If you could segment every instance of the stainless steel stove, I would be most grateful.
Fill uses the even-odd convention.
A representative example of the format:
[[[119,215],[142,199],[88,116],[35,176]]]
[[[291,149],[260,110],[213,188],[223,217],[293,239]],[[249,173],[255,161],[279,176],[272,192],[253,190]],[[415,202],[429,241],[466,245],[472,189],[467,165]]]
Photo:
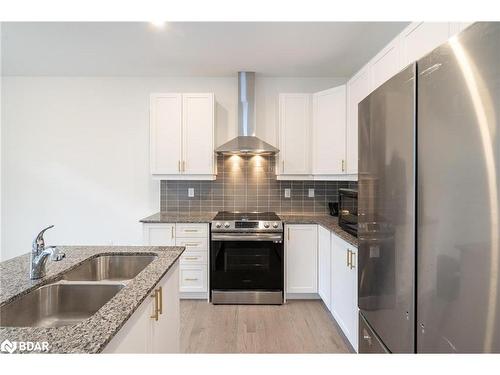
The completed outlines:
[[[213,304],[283,304],[284,269],[283,226],[281,219],[273,212],[246,213],[234,212],[219,212],[212,222],[211,229],[210,264],[210,279],[211,299]]]

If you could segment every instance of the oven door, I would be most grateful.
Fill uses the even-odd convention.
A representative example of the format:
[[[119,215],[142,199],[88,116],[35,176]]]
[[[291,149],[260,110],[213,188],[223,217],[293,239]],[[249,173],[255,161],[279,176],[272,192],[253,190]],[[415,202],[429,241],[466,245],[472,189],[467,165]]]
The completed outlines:
[[[252,233],[212,233],[211,238],[210,263],[211,267],[210,278],[211,289],[226,290],[283,290],[283,274],[284,270],[282,233],[264,233],[260,234]]]

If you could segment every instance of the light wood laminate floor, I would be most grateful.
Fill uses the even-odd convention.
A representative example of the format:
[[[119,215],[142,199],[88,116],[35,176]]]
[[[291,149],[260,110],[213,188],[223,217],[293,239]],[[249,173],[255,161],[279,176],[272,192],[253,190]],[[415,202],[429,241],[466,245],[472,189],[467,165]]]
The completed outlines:
[[[351,351],[335,322],[321,302],[316,300],[293,300],[284,305],[279,306],[245,305],[214,305],[201,300],[181,300],[181,351],[185,353],[347,353]]]

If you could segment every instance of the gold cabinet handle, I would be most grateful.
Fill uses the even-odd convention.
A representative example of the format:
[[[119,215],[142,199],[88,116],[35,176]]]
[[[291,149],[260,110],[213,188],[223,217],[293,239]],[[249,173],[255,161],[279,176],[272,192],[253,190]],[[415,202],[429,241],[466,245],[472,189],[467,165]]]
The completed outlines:
[[[182,245],[187,246],[195,247],[200,245],[200,243],[185,243]]]
[[[174,239],[174,226],[172,226],[171,229],[171,239]]]
[[[179,159],[178,164],[178,171],[181,172],[181,162]]]
[[[346,160],[342,159],[342,172],[346,171],[345,170],[345,161]]]
[[[187,256],[183,258],[186,260],[195,260],[199,259],[199,257],[193,256]]]
[[[188,281],[196,281],[199,279],[197,278],[186,278],[183,280]]]
[[[153,320],[158,321],[158,295],[156,290],[155,289],[154,294],[151,294],[151,297],[155,299],[154,306],[154,311],[153,315],[150,316],[150,318],[155,319]]]
[[[285,171],[285,162],[283,159],[282,164],[282,173],[286,172]]]
[[[184,232],[193,233],[195,233],[199,231],[196,229],[184,229]]]
[[[290,238],[290,228],[287,228],[287,239],[289,242]]]
[[[158,295],[158,302],[159,306],[158,309],[158,313],[161,314],[163,313],[163,296],[162,298],[163,291],[161,285],[156,291]]]

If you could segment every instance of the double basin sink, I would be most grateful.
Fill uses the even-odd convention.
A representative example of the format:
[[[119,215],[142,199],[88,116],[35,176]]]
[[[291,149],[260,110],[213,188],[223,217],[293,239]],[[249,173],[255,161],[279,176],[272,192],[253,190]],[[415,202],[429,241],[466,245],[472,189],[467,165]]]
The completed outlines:
[[[34,290],[14,301],[0,307],[0,327],[57,327],[75,324],[90,317],[119,292],[125,286],[127,281],[132,279],[136,276],[149,264],[156,259],[156,255],[124,255],[102,255],[88,259],[75,268],[62,274],[60,278],[54,283],[42,286]]]

